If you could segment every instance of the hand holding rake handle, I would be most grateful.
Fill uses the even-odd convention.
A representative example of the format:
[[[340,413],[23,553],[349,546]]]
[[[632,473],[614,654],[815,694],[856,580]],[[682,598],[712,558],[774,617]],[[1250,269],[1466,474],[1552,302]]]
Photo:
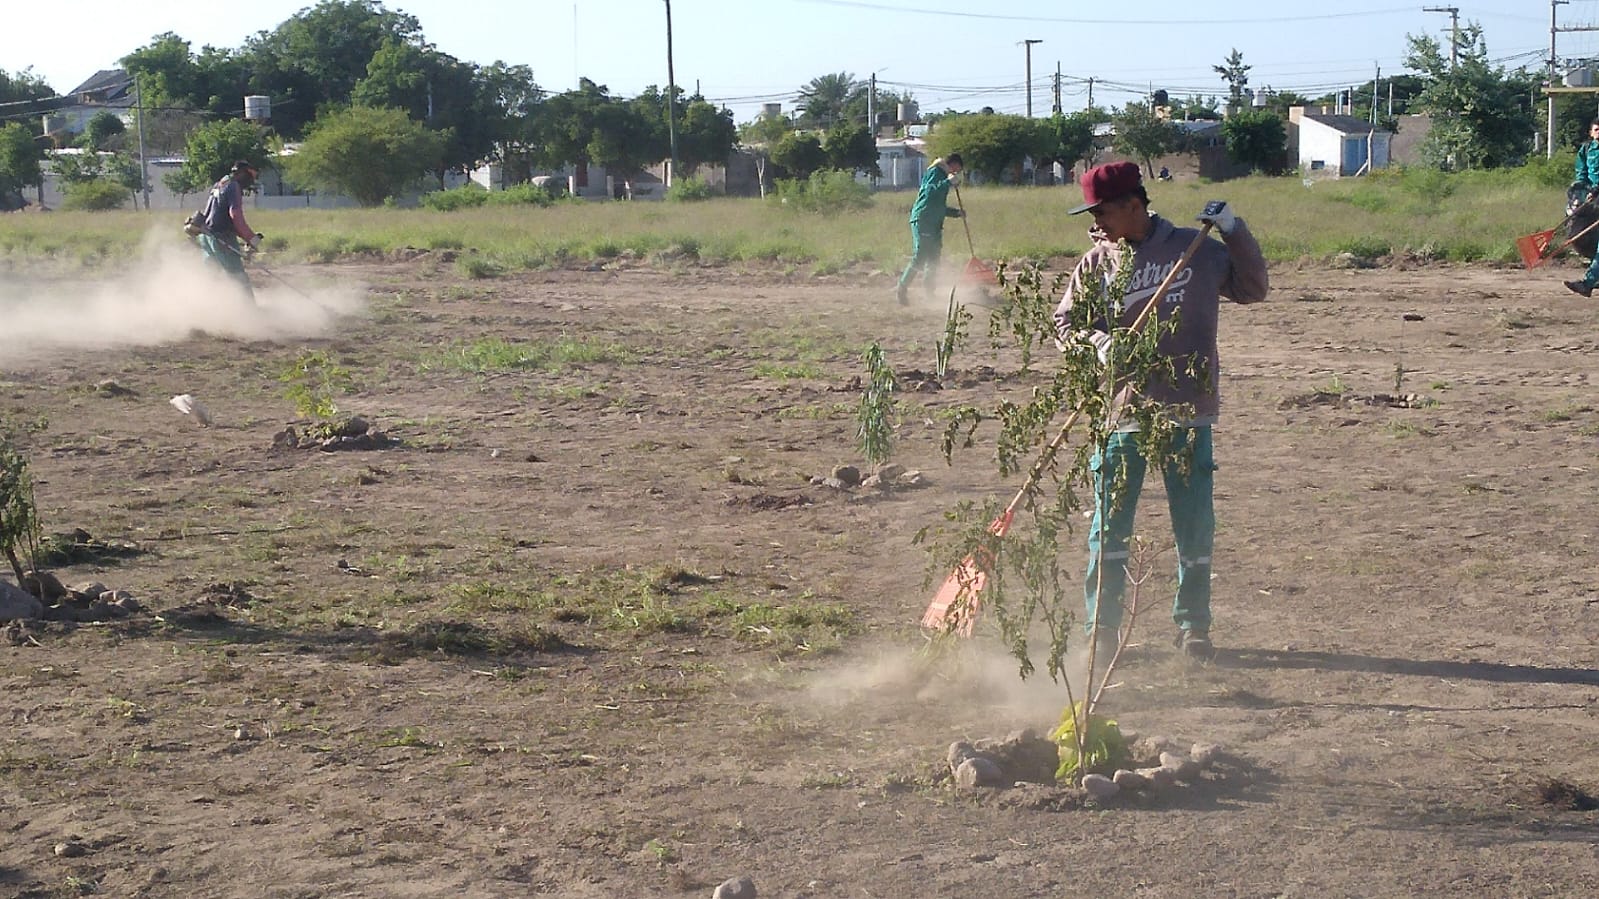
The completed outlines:
[[[983,548],[967,556],[945,580],[924,614],[921,626],[931,629],[957,632],[964,636],[970,636],[979,608],[979,594],[986,585],[988,572],[995,560],[993,554]],[[996,538],[1004,537],[1016,512],[1052,465],[1056,456],[1082,412],[1081,408],[1073,411],[1033,464],[1026,479],[1013,498],[988,528]],[[1128,329],[1136,332],[1141,329],[1164,298],[1178,274],[1185,268],[1208,236],[1214,224],[1207,221],[1158,286]],[[1120,404],[1116,404],[1113,415],[1119,418]]]

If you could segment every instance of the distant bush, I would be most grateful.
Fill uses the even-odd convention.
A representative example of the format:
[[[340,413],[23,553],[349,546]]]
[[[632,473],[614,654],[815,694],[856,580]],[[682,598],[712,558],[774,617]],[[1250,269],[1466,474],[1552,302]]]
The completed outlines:
[[[780,180],[776,186],[776,198],[785,208],[797,211],[825,215],[832,215],[869,209],[872,205],[872,195],[868,186],[856,181],[852,173],[843,171],[820,171],[803,180]]]
[[[423,195],[420,201],[424,207],[437,211],[452,211],[483,206],[488,202],[489,192],[474,182],[450,189],[431,192]]]
[[[132,196],[132,191],[120,183],[103,179],[97,179],[73,184],[64,185],[65,195],[62,205],[64,209],[78,211],[101,211],[122,208]]]
[[[555,200],[547,191],[537,186],[525,183],[512,186],[501,191],[490,191],[475,183],[469,183],[459,187],[428,193],[421,198],[422,206],[437,211],[453,211],[490,205],[533,205],[543,207],[551,205]]]
[[[540,207],[550,206],[554,201],[552,194],[544,188],[528,183],[524,183],[510,186],[504,190],[488,193],[488,204],[493,205],[532,205]]]
[[[666,200],[680,202],[691,202],[707,200],[717,196],[716,191],[702,179],[695,177],[691,177],[676,180],[667,191]]]

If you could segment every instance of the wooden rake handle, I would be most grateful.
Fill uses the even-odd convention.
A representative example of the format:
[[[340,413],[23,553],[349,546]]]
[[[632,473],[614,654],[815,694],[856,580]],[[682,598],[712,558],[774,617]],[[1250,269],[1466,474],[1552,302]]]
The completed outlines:
[[[975,258],[975,249],[960,192],[958,183],[953,185],[957,200],[957,207],[961,212],[960,218],[963,224],[968,242],[970,255]]]
[[[1003,515],[1013,514],[1041,479],[1044,473],[1052,464],[1055,456],[1064,444],[1070,431],[1082,414],[1082,409],[1078,408],[1072,412],[1032,467],[1027,478],[1005,509]],[[1215,224],[1207,221],[1164,278],[1128,329],[1136,332],[1143,327],[1171,287],[1178,273],[1184,269],[1206,239]]]

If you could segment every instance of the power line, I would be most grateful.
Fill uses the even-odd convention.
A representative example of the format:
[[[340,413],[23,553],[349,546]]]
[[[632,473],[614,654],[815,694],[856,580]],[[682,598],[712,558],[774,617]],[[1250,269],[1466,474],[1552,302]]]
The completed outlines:
[[[1121,25],[1137,27],[1258,24],[1265,23],[1286,23],[1399,14],[1413,12],[1413,7],[1275,17],[1259,17],[1236,19],[1169,19],[1135,20],[1126,18],[1100,19],[1012,15],[955,11],[867,2],[863,0],[796,0],[796,2],[887,12],[910,13],[986,20],[1055,23],[1081,25]]]

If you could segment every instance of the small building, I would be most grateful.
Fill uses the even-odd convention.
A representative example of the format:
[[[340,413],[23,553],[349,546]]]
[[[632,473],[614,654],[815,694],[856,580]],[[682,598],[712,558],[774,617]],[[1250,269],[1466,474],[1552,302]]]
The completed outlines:
[[[100,112],[109,112],[131,126],[134,122],[134,110],[137,101],[134,78],[121,68],[100,71],[55,101],[59,105],[43,116],[43,129],[46,135],[57,140],[58,145],[66,145],[74,137],[82,133],[91,119]]]
[[[920,180],[929,161],[925,152],[925,141],[919,138],[880,138],[876,140],[879,176],[875,180],[875,189],[888,190],[918,189]],[[859,179],[872,180],[868,176],[860,175]]]
[[[1288,143],[1290,159],[1296,161],[1302,173],[1311,176],[1342,177],[1363,175],[1374,169],[1387,168],[1390,163],[1390,148],[1393,132],[1384,127],[1347,115],[1309,111],[1303,107],[1292,107],[1289,111]]]

